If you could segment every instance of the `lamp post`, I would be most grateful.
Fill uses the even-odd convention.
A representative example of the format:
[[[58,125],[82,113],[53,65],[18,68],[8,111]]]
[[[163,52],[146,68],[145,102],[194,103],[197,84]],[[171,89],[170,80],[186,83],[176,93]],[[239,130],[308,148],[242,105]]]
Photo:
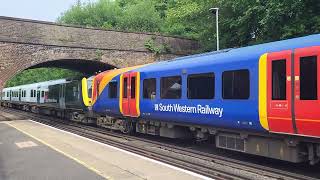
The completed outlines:
[[[216,39],[217,43],[217,52],[219,49],[219,8],[210,8],[210,10],[209,8],[210,12],[214,13],[215,11],[216,19],[216,35],[217,41]]]

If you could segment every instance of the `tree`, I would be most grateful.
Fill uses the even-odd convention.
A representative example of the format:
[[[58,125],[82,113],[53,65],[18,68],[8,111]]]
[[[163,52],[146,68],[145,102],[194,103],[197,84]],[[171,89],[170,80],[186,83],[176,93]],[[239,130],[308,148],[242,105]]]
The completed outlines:
[[[37,69],[32,69],[26,70],[16,75],[11,79],[7,81],[5,87],[9,87],[39,82],[57,79],[68,78],[82,78],[84,75],[81,73],[65,69],[55,68],[35,68]]]
[[[115,1],[109,0],[99,0],[98,2],[94,3],[90,3],[84,4],[78,1],[78,3],[74,5],[60,16],[57,21],[58,23],[62,23],[75,25],[79,25],[91,27],[100,27],[111,28],[117,25],[117,18],[122,15],[121,14],[121,9]]]
[[[118,24],[117,28],[123,30],[131,31],[148,32],[159,32],[162,25],[162,20],[159,13],[156,10],[152,1],[144,0],[143,1],[139,1],[139,2],[126,7],[124,11],[123,9],[123,14],[118,19]]]
[[[223,48],[238,47],[301,36],[320,32],[320,0],[314,0],[233,0],[201,0],[197,1],[189,0],[106,0],[100,0],[96,3],[83,4],[78,3],[60,17],[59,22],[89,26],[110,28],[130,31],[157,32],[165,34],[182,36],[198,40],[202,46],[204,51],[210,51],[215,49],[215,18],[209,11],[210,7],[219,7],[220,20],[219,24],[220,30],[220,46]]]

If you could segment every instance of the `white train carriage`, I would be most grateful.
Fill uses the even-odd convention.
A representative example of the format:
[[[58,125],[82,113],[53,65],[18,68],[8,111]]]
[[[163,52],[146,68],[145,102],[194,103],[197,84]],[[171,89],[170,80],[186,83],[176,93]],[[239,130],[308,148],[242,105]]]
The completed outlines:
[[[44,103],[46,98],[47,98],[48,88],[49,86],[58,84],[67,83],[66,79],[57,79],[59,80],[54,80],[36,83],[5,88],[2,91],[2,98],[1,98],[3,103],[10,103],[8,102],[17,103],[21,102],[34,103],[40,104]]]

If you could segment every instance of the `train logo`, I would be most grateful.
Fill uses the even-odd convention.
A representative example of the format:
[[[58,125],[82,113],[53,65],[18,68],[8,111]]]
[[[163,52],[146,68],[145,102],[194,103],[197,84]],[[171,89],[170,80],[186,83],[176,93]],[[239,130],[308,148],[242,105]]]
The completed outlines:
[[[223,115],[223,108],[214,107],[210,107],[210,105],[204,105],[204,106],[199,104],[196,106],[191,106],[176,104],[167,104],[165,105],[161,103],[157,104],[154,104],[154,110],[160,112],[168,112],[187,113],[199,114],[208,115],[215,115],[219,117],[220,119]]]

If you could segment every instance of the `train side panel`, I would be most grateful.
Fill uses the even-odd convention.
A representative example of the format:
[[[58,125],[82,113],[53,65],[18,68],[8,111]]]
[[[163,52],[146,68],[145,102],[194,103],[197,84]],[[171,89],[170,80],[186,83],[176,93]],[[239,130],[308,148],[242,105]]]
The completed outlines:
[[[141,118],[146,119],[163,120],[163,121],[179,123],[189,123],[195,125],[202,125],[239,130],[264,131],[259,121],[258,106],[258,60],[238,62],[236,65],[232,63],[220,65],[212,63],[210,66],[199,66],[195,68],[186,68],[183,70],[187,73],[182,75],[182,69],[178,70],[166,71],[159,73],[155,72],[145,73],[141,69],[141,81],[151,78],[156,78],[156,99],[147,99],[143,98],[143,83],[141,83],[141,99],[140,104],[141,114]],[[222,84],[223,84],[222,75],[224,71],[230,71],[233,70],[249,70],[250,93],[248,99],[223,99]],[[215,95],[213,99],[188,99],[187,96],[188,75],[202,74],[206,73],[214,73],[215,80]],[[182,82],[181,86],[182,92],[181,98],[175,99],[161,99],[161,77],[169,77],[171,76],[182,76]]]

